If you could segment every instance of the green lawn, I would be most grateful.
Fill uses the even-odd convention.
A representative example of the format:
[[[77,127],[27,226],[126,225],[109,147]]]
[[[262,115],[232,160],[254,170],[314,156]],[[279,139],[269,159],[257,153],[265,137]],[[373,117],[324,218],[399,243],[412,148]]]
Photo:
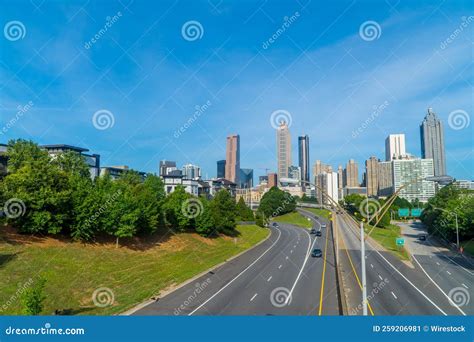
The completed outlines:
[[[303,208],[301,209],[306,210],[310,212],[311,212],[316,215],[328,219],[326,220],[330,220],[331,214],[331,212],[330,211],[325,209],[311,208]]]
[[[286,214],[273,218],[274,221],[278,222],[291,224],[302,227],[306,228],[310,228],[312,227],[312,223],[308,219],[298,212],[292,212],[287,214]]]
[[[400,227],[392,224],[385,228],[375,227],[375,228],[370,235],[373,239],[380,243],[385,248],[393,253],[403,260],[409,260],[409,257],[404,247],[398,247],[396,244],[396,238],[401,236]],[[373,227],[365,225],[365,232],[368,233]]]
[[[130,244],[125,247],[115,248],[114,244],[82,244],[48,238],[44,239],[32,238],[15,234],[0,230],[0,315],[16,315],[21,313],[21,303],[17,297],[18,289],[32,277],[40,274],[47,279],[45,291],[46,295],[44,314],[52,314],[55,309],[67,310],[72,314],[107,315],[120,313],[156,295],[162,290],[180,283],[249,248],[268,236],[270,230],[251,225],[236,227],[240,234],[236,237],[225,236],[212,239],[201,237],[196,234],[186,233],[171,236],[149,239],[145,242]],[[106,287],[112,290],[115,299],[112,305],[102,308],[95,306],[92,300],[93,291],[101,287]]]

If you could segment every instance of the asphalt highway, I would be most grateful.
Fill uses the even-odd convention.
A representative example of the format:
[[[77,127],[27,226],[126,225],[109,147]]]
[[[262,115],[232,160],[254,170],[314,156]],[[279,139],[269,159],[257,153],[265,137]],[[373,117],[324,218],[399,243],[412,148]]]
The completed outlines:
[[[263,243],[205,275],[133,313],[135,315],[340,315],[336,278],[333,242],[330,226],[326,221],[327,228],[321,228],[322,218],[315,219],[313,214],[305,213],[312,220],[314,228],[322,233],[318,238],[307,229],[279,222],[277,227],[271,226],[271,236]],[[323,256],[318,258],[310,256],[313,248],[321,248]]]
[[[462,315],[463,311],[451,301],[423,271],[417,264],[413,269],[408,263],[404,263],[391,253],[380,248],[374,243],[367,239],[366,250],[366,260],[367,290],[369,306],[368,315]],[[349,310],[349,314],[356,315],[361,315],[361,263],[359,229],[346,215],[336,215],[336,222],[340,236],[341,249],[340,254],[341,266]]]

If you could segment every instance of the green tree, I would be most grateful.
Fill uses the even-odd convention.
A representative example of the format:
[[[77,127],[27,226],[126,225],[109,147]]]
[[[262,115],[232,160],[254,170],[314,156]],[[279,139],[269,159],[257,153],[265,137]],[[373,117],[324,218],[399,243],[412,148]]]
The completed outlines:
[[[213,215],[210,203],[211,202],[204,197],[200,197],[199,200],[202,205],[202,209],[198,216],[195,219],[195,228],[197,233],[204,236],[208,236],[212,235],[215,231],[215,227],[213,219]]]
[[[295,198],[288,193],[281,190],[276,187],[273,187],[263,195],[260,204],[259,209],[264,213],[266,217],[272,217],[281,215],[292,212],[296,209],[296,202]]]
[[[228,233],[232,233],[236,226],[236,219],[237,213],[235,200],[230,194],[227,190],[223,189],[218,192],[212,200],[210,204],[210,209],[212,214],[212,218],[215,228],[217,232]]]
[[[254,220],[254,216],[253,212],[246,204],[242,196],[239,200],[236,206],[238,218],[242,221],[252,221]]]
[[[39,315],[43,310],[43,303],[46,298],[43,291],[46,283],[46,279],[39,277],[35,283],[25,290],[22,294],[21,300],[23,305],[23,311],[25,315]]]
[[[191,215],[186,215],[186,210],[187,200],[191,198],[190,194],[186,193],[184,187],[180,186],[177,186],[174,192],[168,195],[165,201],[163,206],[163,210],[165,215],[166,222],[176,229],[182,231],[191,228],[193,221]]]
[[[21,209],[21,215],[8,215],[8,221],[22,232],[33,233],[50,233],[55,234],[60,232],[66,224],[70,214],[71,189],[69,185],[67,174],[58,168],[55,164],[51,163],[48,154],[33,143],[19,140],[8,145],[7,153],[13,164],[8,174],[0,184],[4,198],[20,203]]]
[[[263,215],[261,211],[257,211],[255,215],[255,219],[256,225],[261,226],[259,227],[264,227],[265,224],[264,221]]]

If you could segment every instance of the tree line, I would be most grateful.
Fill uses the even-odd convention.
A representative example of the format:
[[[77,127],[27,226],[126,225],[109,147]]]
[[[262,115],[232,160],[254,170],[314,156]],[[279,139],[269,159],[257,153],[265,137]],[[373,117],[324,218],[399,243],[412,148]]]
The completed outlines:
[[[227,190],[221,190],[211,199],[193,196],[185,192],[184,187],[178,186],[174,192],[166,196],[161,178],[149,173],[144,180],[137,172],[131,170],[123,173],[119,179],[114,180],[109,176],[98,177],[92,180],[84,157],[75,152],[65,152],[52,157],[35,143],[23,140],[13,140],[8,143],[7,153],[8,161],[8,173],[0,182],[0,199],[7,222],[18,229],[21,233],[70,235],[74,240],[87,241],[93,240],[100,235],[113,236],[117,239],[151,234],[164,227],[170,228],[176,231],[195,231],[205,237],[221,233],[234,233],[237,220],[253,220],[253,212],[242,202],[237,203]]]

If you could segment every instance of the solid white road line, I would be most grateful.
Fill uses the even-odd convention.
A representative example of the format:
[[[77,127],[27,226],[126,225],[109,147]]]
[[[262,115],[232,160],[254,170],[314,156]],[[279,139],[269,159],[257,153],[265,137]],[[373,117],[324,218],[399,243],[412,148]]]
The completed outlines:
[[[465,312],[444,292],[441,288],[429,275],[421,265],[418,261],[414,255],[412,255],[413,260],[417,263],[425,274],[430,280],[440,291],[448,300],[452,306],[454,306],[460,312],[465,316],[466,316]]]
[[[311,249],[315,244],[317,240],[317,236],[314,240],[313,244],[311,244],[311,237],[309,233],[305,230],[306,235],[307,233],[308,241],[308,247],[305,259],[298,275],[289,293],[285,302],[286,305],[290,305],[289,301],[292,297],[292,294],[300,278],[304,268],[310,256],[311,250]],[[321,225],[318,221],[314,221],[319,224],[321,230]]]
[[[397,297],[392,290],[391,293],[396,300],[397,298]]]
[[[368,243],[374,252],[378,255],[394,270],[406,281],[416,290],[427,300],[439,311],[444,315],[447,316],[447,314],[435,303],[415,285],[406,277],[393,265],[376,249],[369,243]]]
[[[256,292],[254,295],[250,300],[250,302],[252,302],[258,294]]]
[[[446,258],[452,262],[453,263],[457,265],[462,269],[471,275],[474,275],[474,273],[464,267],[458,263],[453,259],[446,255],[441,255],[438,257],[442,258],[442,257]],[[437,250],[443,253],[443,251],[437,247],[432,244],[428,241],[429,244]],[[431,256],[430,257],[431,259]]]
[[[282,265],[279,265],[278,269],[281,269]]]
[[[278,228],[274,228],[278,230],[279,234],[277,238],[273,244],[266,250],[255,260],[246,268],[230,281],[212,296],[209,298],[194,310],[190,313],[188,315],[190,316],[200,309],[216,296],[242,275],[244,273],[249,269],[256,263],[270,250],[274,247],[279,240],[281,236],[281,232]]]
[[[467,289],[468,289],[468,285],[467,287],[464,283],[460,284]]]
[[[268,283],[272,278],[272,276],[270,276],[267,280]]]

